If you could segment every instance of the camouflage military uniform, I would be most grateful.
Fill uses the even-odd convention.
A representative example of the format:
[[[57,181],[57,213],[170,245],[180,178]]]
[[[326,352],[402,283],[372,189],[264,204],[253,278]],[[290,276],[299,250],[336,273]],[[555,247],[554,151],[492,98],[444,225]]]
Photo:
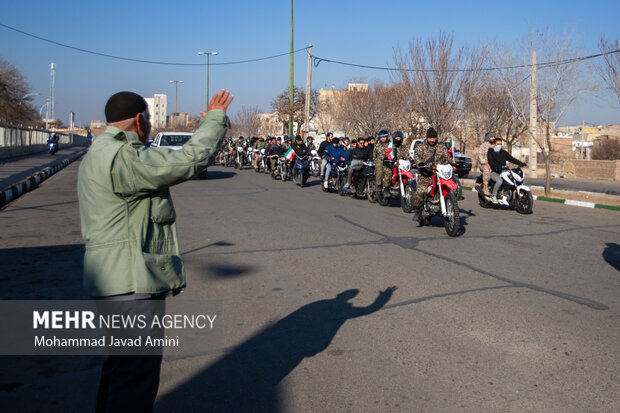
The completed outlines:
[[[261,140],[256,140],[256,141],[253,146],[254,151],[252,155],[253,161],[253,167],[258,170],[258,160],[260,155],[259,154],[260,150],[264,148],[264,142],[259,141]]]
[[[478,149],[478,156],[479,168],[482,173],[483,178],[483,182],[486,182],[488,185],[491,175],[491,169],[487,166],[488,162],[488,158],[487,157],[488,151],[492,146],[487,142],[483,142]]]
[[[373,160],[375,163],[376,183],[378,187],[388,188],[391,184],[392,176],[392,169],[387,167],[383,165],[383,160],[386,156],[386,151],[389,145],[390,141],[389,138],[384,145],[380,140],[375,144],[373,152]]]
[[[416,147],[414,163],[416,164],[423,163],[427,164],[429,163],[433,164],[448,163],[450,159],[447,148],[442,142],[438,142],[433,146],[429,145],[426,139],[422,144]],[[413,203],[415,208],[418,208],[422,206],[424,202],[424,197],[427,189],[430,183],[430,178],[424,177],[420,174],[418,174],[418,180]]]
[[[404,139],[401,145],[398,149],[397,154],[398,159],[409,160],[411,160],[410,153],[409,153],[411,145],[415,137],[411,136],[409,137]]]

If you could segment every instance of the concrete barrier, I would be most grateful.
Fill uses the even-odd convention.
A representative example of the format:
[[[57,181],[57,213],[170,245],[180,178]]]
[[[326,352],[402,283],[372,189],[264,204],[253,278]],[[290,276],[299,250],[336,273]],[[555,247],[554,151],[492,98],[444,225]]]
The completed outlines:
[[[47,151],[47,140],[52,133],[56,133],[60,138],[59,146],[66,147],[84,145],[88,145],[88,137],[75,134],[68,134],[48,131],[40,129],[34,129],[0,123],[0,159],[6,159],[18,156],[43,152]]]
[[[43,169],[20,182],[10,186],[0,193],[0,207],[2,207],[16,199],[25,193],[35,188],[42,182],[57,172],[63,169],[71,163],[78,159],[86,153],[88,149],[85,148],[72,156],[61,161],[57,164]]]

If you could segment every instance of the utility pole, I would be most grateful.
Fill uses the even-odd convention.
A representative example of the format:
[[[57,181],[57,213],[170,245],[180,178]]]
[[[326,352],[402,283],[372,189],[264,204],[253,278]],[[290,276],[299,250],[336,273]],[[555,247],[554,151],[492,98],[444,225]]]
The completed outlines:
[[[310,110],[310,105],[311,83],[311,79],[312,57],[312,44],[310,44],[309,47],[308,63],[307,72],[306,94],[305,99],[305,130],[309,132]]]
[[[292,137],[293,135],[293,116],[294,94],[294,61],[293,54],[294,50],[293,35],[293,0],[291,0],[291,15],[290,38],[290,73],[289,96],[289,109],[290,113],[289,118],[289,136]]]
[[[56,64],[52,62],[50,66],[50,96],[49,105],[47,106],[46,117],[46,125],[45,129],[48,130],[49,120],[54,117],[54,102],[55,76]]]
[[[529,149],[530,152],[529,157],[529,166],[530,178],[537,178],[537,150],[536,148],[537,144],[535,138],[537,135],[537,77],[536,56],[536,52],[532,51],[531,57],[532,61],[531,66],[531,75],[530,98],[530,126]]]

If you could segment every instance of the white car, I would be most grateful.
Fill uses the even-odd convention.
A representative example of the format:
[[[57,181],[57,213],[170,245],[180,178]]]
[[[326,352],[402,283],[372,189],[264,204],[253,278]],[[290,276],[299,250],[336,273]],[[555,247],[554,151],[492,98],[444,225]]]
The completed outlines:
[[[177,150],[181,149],[184,144],[192,137],[192,133],[186,132],[161,132],[156,135],[152,146],[159,147],[165,147],[173,150]]]
[[[191,137],[193,133],[185,132],[160,132],[155,137],[151,146],[159,148],[167,148],[164,150],[180,150],[183,146]],[[207,168],[194,178],[201,179],[207,179]]]

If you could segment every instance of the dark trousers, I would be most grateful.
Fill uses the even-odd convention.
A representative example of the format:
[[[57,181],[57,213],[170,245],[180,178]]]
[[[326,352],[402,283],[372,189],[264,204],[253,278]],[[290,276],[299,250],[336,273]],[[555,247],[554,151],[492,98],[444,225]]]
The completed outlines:
[[[153,407],[158,390],[162,355],[110,355],[104,362],[99,387],[96,408],[96,413],[111,412],[118,413],[122,412],[143,413],[151,412]]]
[[[151,413],[158,390],[163,349],[154,347],[154,353],[133,355],[109,354],[103,364],[96,405],[95,413],[131,413]],[[107,311],[115,312],[115,310],[123,314],[145,314],[150,321],[153,315],[157,315],[161,318],[165,313],[165,295],[154,296],[149,299],[141,299],[119,303],[117,308],[114,303],[97,301],[99,311],[105,313],[104,305],[112,306],[112,311],[109,306]],[[161,338],[165,335],[163,329],[154,328],[149,331],[150,335]],[[130,330],[126,332],[117,332],[113,335],[133,339],[135,332]]]

